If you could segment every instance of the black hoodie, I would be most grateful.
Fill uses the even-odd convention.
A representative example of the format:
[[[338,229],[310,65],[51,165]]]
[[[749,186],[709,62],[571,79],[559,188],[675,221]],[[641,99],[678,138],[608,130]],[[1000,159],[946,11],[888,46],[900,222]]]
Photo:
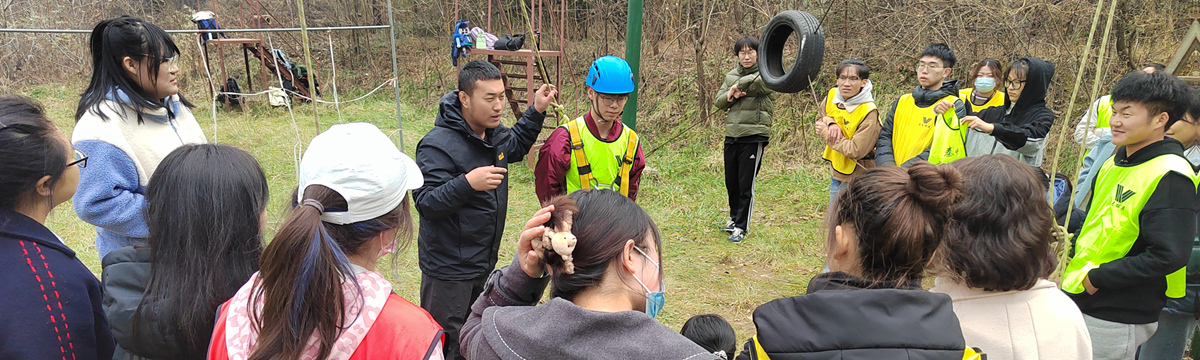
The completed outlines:
[[[1093,295],[1083,292],[1079,294],[1066,294],[1076,302],[1083,314],[1104,320],[1127,324],[1143,324],[1155,322],[1167,300],[1165,293],[1167,286],[1165,276],[1187,265],[1195,235],[1196,215],[1200,210],[1200,200],[1194,182],[1187,176],[1174,172],[1170,172],[1163,176],[1139,213],[1139,233],[1125,257],[1101,265],[1087,273],[1089,280],[1099,290]],[[1127,155],[1125,145],[1118,148],[1113,159],[1117,167],[1137,166],[1159,156],[1183,156],[1183,145],[1175,139],[1168,138],[1148,145],[1131,155]],[[1090,209],[1085,225],[1097,215]],[[1106,176],[1102,168],[1095,181],[1100,181]]]
[[[967,347],[949,295],[928,292],[921,289],[919,282],[903,286],[891,281],[870,281],[841,272],[819,274],[810,281],[806,295],[773,300],[757,308],[752,315],[757,331],[756,339],[771,359],[934,359],[961,360]],[[751,340],[736,359],[742,360],[756,360],[754,345]]]
[[[485,191],[474,191],[464,176],[475,168],[491,165],[504,168],[510,163],[521,161],[533,145],[541,129],[545,114],[529,107],[512,129],[502,125],[485,131],[486,140],[475,134],[462,116],[462,106],[456,90],[448,93],[441,100],[434,128],[427,133],[418,144],[415,159],[424,177],[424,185],[412,192],[419,215],[418,251],[420,268],[424,274],[443,281],[458,281],[484,277],[495,268],[508,207],[508,174],[496,189]]]
[[[883,121],[881,131],[876,146],[876,165],[899,165],[906,168],[917,161],[928,160],[930,151],[927,147],[924,152],[902,164],[895,164],[892,137],[895,112],[899,101],[899,97],[893,104]],[[936,90],[928,90],[919,85],[912,90],[913,98],[916,106],[923,108],[933,106],[941,99],[947,96],[959,96],[958,80],[943,81],[942,87]],[[954,102],[954,107],[956,114],[967,114],[965,102],[957,98]]]
[[[975,130],[968,131],[967,156],[976,156],[997,153],[1004,153],[1015,157],[1032,166],[1041,166],[1045,145],[1044,141],[1055,120],[1055,113],[1046,106],[1045,98],[1056,69],[1052,63],[1033,57],[1021,58],[1030,64],[1021,95],[1015,104],[1006,96],[1004,106],[986,109],[974,114],[982,120],[995,126],[991,135]],[[1003,149],[1011,151],[1006,153]]]

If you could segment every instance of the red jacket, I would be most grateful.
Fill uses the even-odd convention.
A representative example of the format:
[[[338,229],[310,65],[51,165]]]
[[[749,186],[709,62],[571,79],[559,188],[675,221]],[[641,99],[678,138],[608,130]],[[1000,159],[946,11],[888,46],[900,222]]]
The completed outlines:
[[[574,165],[571,161],[570,136],[566,128],[560,127],[555,129],[545,141],[539,152],[538,160],[534,170],[535,180],[535,191],[541,203],[545,204],[552,198],[566,193],[565,176]],[[636,152],[630,172],[630,181],[629,198],[636,201],[638,192],[641,174],[645,167],[645,160],[640,141]],[[606,141],[610,142],[618,139],[624,127],[622,123],[616,121],[606,138],[600,135],[596,123],[588,112],[584,117],[588,130],[597,138],[602,138]]]

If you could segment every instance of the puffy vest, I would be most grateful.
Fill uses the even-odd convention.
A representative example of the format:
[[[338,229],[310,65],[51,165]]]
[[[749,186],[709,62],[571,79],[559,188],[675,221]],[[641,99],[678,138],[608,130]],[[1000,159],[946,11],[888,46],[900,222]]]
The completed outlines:
[[[971,101],[973,98],[973,88],[968,88],[966,89],[961,89],[960,92],[959,97],[968,107],[970,114],[974,114],[991,107],[1003,106],[1007,95],[999,88],[995,89],[991,98],[984,105],[974,105]]]
[[[1163,177],[1172,171],[1182,174],[1195,182],[1197,178],[1188,161],[1184,157],[1167,154],[1156,157],[1142,164],[1129,167],[1117,167],[1113,156],[1107,159],[1099,171],[1087,217],[1080,231],[1076,244],[1075,256],[1071,259],[1064,273],[1062,289],[1068,293],[1079,294],[1085,291],[1083,281],[1089,271],[1109,262],[1126,257],[1140,234],[1140,212]],[[1170,298],[1182,298],[1185,294],[1186,266],[1166,276],[1166,295]]]
[[[846,139],[851,139],[859,126],[869,113],[877,109],[874,101],[858,105],[853,112],[849,112],[845,109],[840,108],[834,104],[833,100],[837,94],[838,88],[833,88],[828,92],[825,105],[825,112],[827,116],[834,118],[837,125],[841,130],[843,135]],[[834,170],[842,174],[849,175],[853,173],[857,165],[856,159],[851,159],[827,146],[824,150],[823,158],[830,162]]]
[[[624,196],[628,196],[630,173],[638,145],[637,134],[628,127],[623,126],[621,135],[614,141],[607,142],[596,137],[588,130],[584,117],[580,117],[563,125],[568,130],[571,144],[571,164],[566,175],[567,194],[581,189],[602,188],[617,190]]]
[[[934,137],[934,129],[940,121],[936,121],[942,117],[935,113],[933,105],[923,108],[916,105],[911,93],[904,95],[900,98],[894,111],[892,133],[893,156],[897,165],[901,164],[919,155],[931,147]],[[953,102],[958,98],[950,95],[938,100]],[[953,111],[949,111],[945,114],[953,114]],[[957,122],[956,116],[953,122]],[[960,149],[963,144],[959,144]]]

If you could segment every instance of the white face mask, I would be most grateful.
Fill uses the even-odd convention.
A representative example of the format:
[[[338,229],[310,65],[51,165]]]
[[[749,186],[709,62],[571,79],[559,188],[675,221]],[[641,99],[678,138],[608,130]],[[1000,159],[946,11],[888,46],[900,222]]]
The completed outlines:
[[[990,92],[996,88],[996,82],[994,78],[980,77],[975,79],[974,85],[976,89],[980,92]]]

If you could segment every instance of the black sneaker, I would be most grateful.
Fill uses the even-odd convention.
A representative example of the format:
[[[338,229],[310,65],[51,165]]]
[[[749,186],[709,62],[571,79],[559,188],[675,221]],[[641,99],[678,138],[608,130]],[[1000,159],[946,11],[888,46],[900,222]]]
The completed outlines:
[[[728,241],[735,244],[741,244],[747,234],[747,232],[739,228],[734,228],[731,233],[732,234],[728,237]]]
[[[729,220],[725,226],[720,228],[720,230],[729,233],[731,233],[737,228],[732,220]]]

